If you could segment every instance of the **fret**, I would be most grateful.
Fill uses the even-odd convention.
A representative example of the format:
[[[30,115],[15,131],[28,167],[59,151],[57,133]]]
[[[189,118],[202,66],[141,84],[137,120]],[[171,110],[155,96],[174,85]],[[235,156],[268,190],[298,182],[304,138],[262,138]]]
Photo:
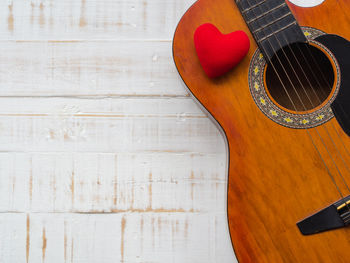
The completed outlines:
[[[275,23],[290,15],[292,15],[292,13],[288,13],[278,18],[273,21],[272,21],[267,24],[260,27],[252,32],[254,34],[264,29],[269,26],[270,26]]]
[[[297,22],[295,21],[285,26],[274,32],[267,35],[260,39],[259,38],[259,42],[262,42],[268,38],[272,36],[277,34],[282,31],[293,25],[297,25]]]
[[[284,3],[280,4],[277,6],[271,9],[266,12],[263,13],[259,15],[254,18],[250,19],[247,23],[249,24],[261,18],[262,18],[267,15],[280,8],[286,6],[286,5],[285,1]]]
[[[280,4],[285,4],[285,1],[283,0],[268,0],[263,3],[262,4],[252,8],[243,14],[247,16],[248,20],[255,18],[260,15],[266,12],[268,12],[277,7],[280,5],[282,6],[281,7],[271,11],[281,10],[284,5],[282,5]],[[254,5],[258,0],[241,0],[242,9],[248,9],[249,7]]]
[[[298,42],[305,42],[307,41],[293,14],[284,0],[237,0],[236,2],[239,9],[250,30],[265,58],[269,60],[281,47]]]
[[[268,0],[264,0],[260,2],[255,4],[256,5],[251,6],[246,9],[241,11],[243,14],[259,6],[267,1]]]
[[[249,24],[251,27],[252,31],[253,31],[265,25],[269,24],[275,26],[271,22],[280,17],[286,14],[291,14],[290,10],[289,10],[288,6],[283,6],[278,9],[276,9],[263,17],[255,20],[255,21],[249,23]],[[290,18],[293,20],[295,20],[293,15],[292,14]],[[258,12],[260,13],[255,13],[256,16],[262,12]],[[252,16],[252,14],[248,14],[251,16]],[[280,26],[280,23],[276,23],[279,24]]]

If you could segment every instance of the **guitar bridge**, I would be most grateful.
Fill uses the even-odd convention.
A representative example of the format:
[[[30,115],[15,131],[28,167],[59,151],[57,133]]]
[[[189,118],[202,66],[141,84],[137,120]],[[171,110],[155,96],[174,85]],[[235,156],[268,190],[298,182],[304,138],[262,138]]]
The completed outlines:
[[[350,195],[340,200],[321,210],[314,214],[304,219],[297,223],[298,228],[303,235],[309,235],[314,234],[325,231],[339,228],[347,226],[350,222]]]

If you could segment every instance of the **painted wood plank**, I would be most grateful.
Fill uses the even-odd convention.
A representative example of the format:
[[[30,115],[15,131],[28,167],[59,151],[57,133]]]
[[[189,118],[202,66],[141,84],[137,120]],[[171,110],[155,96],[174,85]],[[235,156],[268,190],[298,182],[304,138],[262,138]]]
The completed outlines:
[[[60,40],[67,39],[71,40],[84,39],[171,39],[177,23],[185,11],[194,0],[154,0],[150,1],[142,0],[117,0],[113,1],[77,0],[62,0],[58,1],[48,0],[40,0],[22,1],[10,0],[8,1],[2,1],[0,5],[0,39],[49,39]]]
[[[25,262],[26,256],[26,218],[25,214],[15,213],[0,213],[0,261],[5,262]]]
[[[127,40],[125,41],[38,41],[1,41],[0,64],[0,96],[126,96],[188,96],[188,92],[183,87],[172,60],[171,47],[171,41],[135,41]]]
[[[95,152],[110,153],[133,152],[170,152],[185,153],[189,152],[214,153],[222,152],[224,148],[223,140],[220,136],[218,131],[208,119],[204,118],[199,118],[188,121],[184,118],[130,118],[119,118],[107,117],[103,118],[81,117],[69,117],[61,116],[57,117],[45,116],[31,116],[27,117],[17,116],[14,117],[0,116],[0,151],[5,152]]]
[[[47,262],[88,263],[103,262],[107,263],[114,262],[224,262],[231,262],[233,254],[227,254],[228,235],[225,226],[225,219],[221,216],[212,215],[188,214],[175,215],[169,214],[129,214],[125,213],[104,215],[96,215],[35,213],[37,214],[0,214],[0,235],[8,237],[8,241],[0,244],[0,256],[11,260],[5,262],[23,262],[36,263]],[[219,229],[213,232],[209,229]]]
[[[225,155],[207,154],[145,153],[123,154],[79,153],[0,153],[0,212],[30,212],[35,213],[54,212],[61,213],[65,212],[78,213],[119,213],[123,212],[138,213],[225,213],[226,203],[218,200],[224,200],[226,195],[226,178],[224,178],[226,168]]]
[[[18,97],[14,98],[10,97],[0,97],[0,115],[9,117],[22,116],[27,116],[38,117],[42,116],[55,117],[87,117],[96,118],[101,117],[132,118],[136,117],[141,118],[174,118],[186,120],[193,118],[206,118],[206,116],[198,107],[190,97],[181,98],[163,97],[158,98],[150,97],[130,97],[100,97],[94,98],[86,97],[82,98],[72,97]]]
[[[177,22],[193,0],[100,0],[63,1],[49,0],[13,1],[0,2],[0,40],[2,47],[0,60],[0,262],[144,262],[235,262],[227,230],[226,213],[225,145],[220,133],[191,100],[177,75],[171,56],[171,40]]]
[[[325,1],[323,0],[306,0],[308,1],[304,0],[291,0],[289,1],[296,5],[303,7],[313,7],[321,4]]]

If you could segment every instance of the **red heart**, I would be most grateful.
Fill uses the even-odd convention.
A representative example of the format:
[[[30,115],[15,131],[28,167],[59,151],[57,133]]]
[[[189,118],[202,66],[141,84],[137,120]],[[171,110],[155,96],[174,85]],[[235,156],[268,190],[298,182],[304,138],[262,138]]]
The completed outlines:
[[[196,50],[201,64],[206,74],[212,78],[223,75],[235,66],[245,57],[249,50],[250,46],[250,42],[246,33],[242,31],[236,31],[229,34],[223,34],[212,24],[207,23],[198,27],[194,35],[194,41]]]

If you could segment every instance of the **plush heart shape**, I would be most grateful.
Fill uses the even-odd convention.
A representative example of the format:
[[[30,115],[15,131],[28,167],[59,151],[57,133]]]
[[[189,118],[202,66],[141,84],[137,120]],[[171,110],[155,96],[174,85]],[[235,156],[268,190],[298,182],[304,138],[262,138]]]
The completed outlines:
[[[245,57],[249,50],[250,46],[250,42],[246,33],[242,31],[237,31],[227,34],[223,34],[213,25],[209,23],[205,23],[197,28],[194,35],[194,42],[198,57],[205,72],[208,76],[212,78],[220,76],[226,73],[240,62]]]

